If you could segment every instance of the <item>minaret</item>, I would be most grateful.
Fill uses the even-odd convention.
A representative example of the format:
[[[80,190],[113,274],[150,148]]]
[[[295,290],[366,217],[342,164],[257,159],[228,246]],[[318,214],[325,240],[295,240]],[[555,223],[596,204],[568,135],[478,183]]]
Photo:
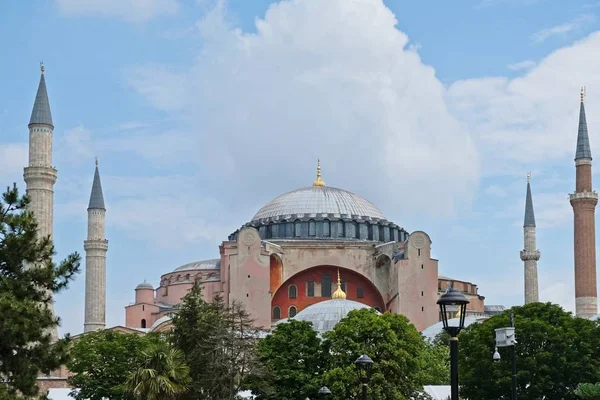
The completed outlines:
[[[108,242],[105,237],[105,214],[106,212],[97,160],[88,209],[88,236],[84,243],[84,248],[86,252],[86,272],[84,332],[99,330],[105,328],[106,302],[106,255],[108,248]]]
[[[38,226],[38,238],[53,237],[53,198],[54,192],[53,187],[57,178],[57,171],[52,165],[52,137],[54,128],[48,98],[44,74],[45,69],[42,62],[41,67],[41,76],[29,124],[29,157],[28,166],[24,168],[24,180],[26,184],[26,191],[31,200],[29,207],[36,219]],[[53,328],[50,333],[54,342],[57,338],[57,328]],[[53,301],[48,304],[54,314]]]
[[[582,87],[576,154],[575,158],[576,172],[576,192],[570,195],[570,201],[574,214],[574,258],[575,280],[576,315],[582,317],[590,317],[598,314],[597,301],[596,270],[595,229],[595,208],[598,202],[598,195],[592,188],[592,159],[589,141],[584,105],[585,89]]]
[[[524,249],[520,253],[520,257],[524,264],[524,284],[525,304],[527,304],[539,301],[538,290],[538,285],[537,262],[540,258],[541,254],[536,248],[536,227],[530,183],[531,175],[529,172],[527,175],[527,185],[525,209],[524,223],[523,227],[524,233]]]

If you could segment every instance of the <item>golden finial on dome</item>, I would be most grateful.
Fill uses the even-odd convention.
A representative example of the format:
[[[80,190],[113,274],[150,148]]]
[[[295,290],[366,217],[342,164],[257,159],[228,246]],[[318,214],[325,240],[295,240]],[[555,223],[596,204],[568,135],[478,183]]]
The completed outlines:
[[[346,295],[344,291],[342,290],[341,285],[341,281],[339,269],[338,267],[338,273],[337,288],[333,294],[332,297],[334,299],[346,299]]]
[[[317,179],[313,182],[313,186],[325,186],[325,182],[322,180],[321,175],[321,169],[320,160],[318,160],[317,169]]]
[[[582,86],[580,92],[580,100],[583,105],[585,97],[586,91],[585,86]]]

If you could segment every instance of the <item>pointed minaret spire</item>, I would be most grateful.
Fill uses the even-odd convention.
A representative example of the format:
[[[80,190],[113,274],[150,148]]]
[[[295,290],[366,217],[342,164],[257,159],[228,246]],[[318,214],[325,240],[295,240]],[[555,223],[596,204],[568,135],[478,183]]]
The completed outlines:
[[[43,62],[40,65],[41,71],[41,75],[39,84],[30,120],[29,125],[35,124],[39,124],[48,125],[53,127],[53,123],[50,108],[44,75],[45,69]]]
[[[524,224],[524,249],[520,253],[520,257],[524,264],[524,290],[525,304],[531,303],[539,301],[538,288],[537,262],[540,258],[541,254],[536,248],[536,227],[530,183],[531,179],[531,173],[527,173],[527,185],[525,209]]]
[[[93,330],[104,329],[106,320],[106,255],[108,248],[108,242],[105,237],[105,218],[106,210],[102,190],[97,159],[96,159],[94,176],[88,209],[88,236],[84,243],[84,248],[86,252],[86,274],[84,332],[95,331]]]
[[[576,153],[575,161],[582,159],[587,159],[592,160],[587,124],[586,120],[584,100],[585,100],[585,87],[582,87],[580,94],[580,107],[579,122]]]
[[[527,186],[526,199],[525,210],[524,223],[524,227],[536,227],[534,210],[533,205],[530,182],[531,180],[531,174],[530,171],[527,175]]]
[[[580,111],[575,160],[576,170],[576,185],[575,192],[569,195],[574,214],[574,258],[575,280],[576,315],[582,317],[593,317],[598,313],[596,271],[595,211],[598,200],[598,194],[593,190],[592,179],[592,160],[584,105],[585,97],[585,87],[582,87],[580,95]]]

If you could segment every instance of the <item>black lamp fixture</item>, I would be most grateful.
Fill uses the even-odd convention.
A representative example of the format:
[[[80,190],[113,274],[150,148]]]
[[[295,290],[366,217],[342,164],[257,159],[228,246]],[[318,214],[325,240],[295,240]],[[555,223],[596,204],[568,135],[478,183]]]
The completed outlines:
[[[451,287],[447,289],[445,293],[441,295],[437,302],[439,306],[444,330],[451,336],[450,341],[451,371],[451,400],[459,400],[458,371],[458,340],[457,336],[464,327],[466,312],[466,307],[469,301],[463,293],[454,287],[453,282]],[[453,312],[456,307],[456,318],[458,321],[449,322],[449,314]]]
[[[355,366],[356,366],[359,380],[362,386],[362,396],[363,400],[367,400],[367,385],[371,379],[372,367],[374,363],[372,359],[368,356],[363,354],[354,362]]]

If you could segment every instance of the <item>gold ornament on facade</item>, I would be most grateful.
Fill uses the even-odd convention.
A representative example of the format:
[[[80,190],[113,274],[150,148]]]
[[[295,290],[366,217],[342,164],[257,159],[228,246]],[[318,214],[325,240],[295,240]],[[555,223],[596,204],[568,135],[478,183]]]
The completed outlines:
[[[333,294],[332,293],[332,298],[335,299],[346,299],[346,295],[344,291],[342,290],[341,285],[341,280],[339,270],[338,268],[338,273],[337,288]]]
[[[317,179],[313,182],[313,186],[326,186],[325,182],[322,180],[321,175],[321,169],[320,160],[318,160],[317,169]]]

